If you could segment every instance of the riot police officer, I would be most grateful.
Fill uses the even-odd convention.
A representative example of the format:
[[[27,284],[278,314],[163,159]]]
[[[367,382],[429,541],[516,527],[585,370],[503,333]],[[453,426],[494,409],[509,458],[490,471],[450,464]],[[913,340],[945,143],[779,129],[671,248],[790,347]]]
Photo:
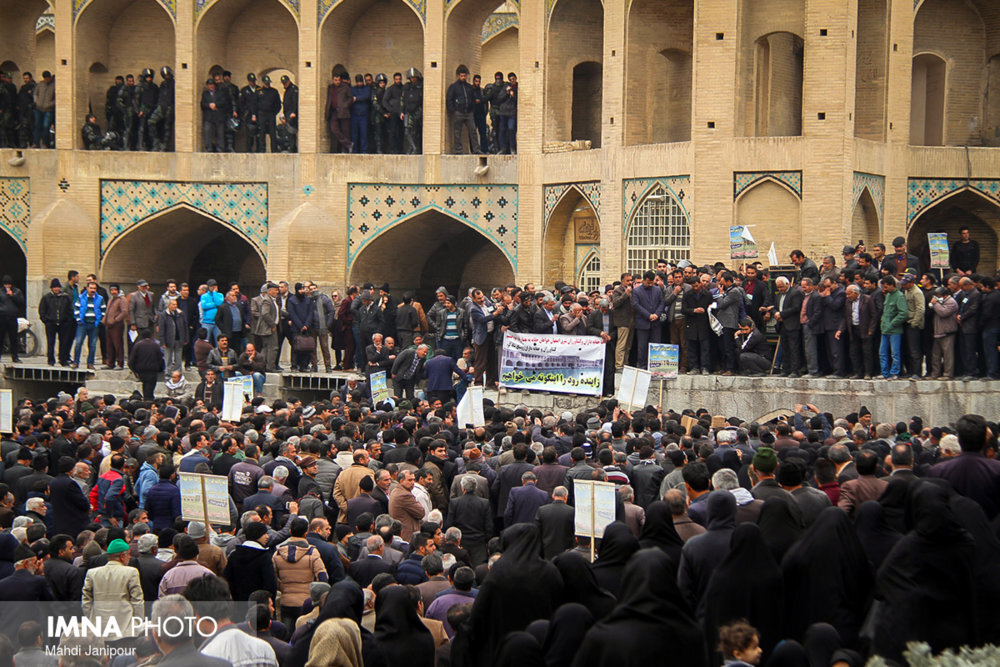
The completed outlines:
[[[490,134],[490,152],[497,153],[499,145],[499,126],[500,122],[499,118],[500,94],[504,88],[503,73],[498,71],[494,76],[494,82],[486,86],[483,90],[484,100],[489,101],[489,115],[491,127]]]
[[[423,98],[422,75],[415,67],[411,67],[407,72],[408,83],[403,87],[402,96],[402,109],[404,125],[404,137],[407,154],[420,154],[422,150],[422,106]]]
[[[95,114],[89,113],[85,124],[82,129],[82,137],[85,150],[98,150],[102,148],[102,141],[103,137],[100,126],[97,123],[97,118]]]
[[[18,91],[16,87],[12,82],[10,72],[0,72],[0,147],[7,147],[12,148],[16,147],[16,110]]]
[[[137,112],[138,120],[138,150],[143,151],[150,150],[155,136],[155,129],[151,117],[158,103],[158,86],[153,82],[154,72],[147,67],[142,73],[138,94],[138,108]]]
[[[393,74],[393,84],[387,87],[383,103],[383,108],[387,114],[388,153],[401,154],[403,150],[403,127],[402,94],[403,89],[402,74],[398,72]]]
[[[281,82],[284,88],[284,92],[282,104],[282,108],[286,123],[289,129],[287,142],[289,152],[297,152],[298,107],[299,89],[286,74],[281,77]]]
[[[269,76],[265,75],[262,79],[263,86],[258,92],[258,101],[257,105],[258,115],[258,152],[266,152],[267,148],[266,137],[270,136],[270,152],[277,152],[276,115],[281,111],[282,103],[279,92],[270,86],[271,81]]]
[[[256,75],[252,72],[247,75],[248,84],[240,90],[237,107],[243,128],[245,139],[244,152],[250,153],[259,152],[257,148],[258,137],[257,132],[258,126],[257,109],[259,88],[256,83]]]
[[[18,147],[25,148],[30,146],[32,140],[34,119],[34,91],[36,84],[30,72],[24,72],[22,76],[23,83],[18,93],[17,106],[18,120],[17,124],[18,138]]]
[[[152,129],[156,134],[156,139],[153,144],[153,150],[161,152],[172,150],[173,129],[174,121],[174,79],[172,69],[168,66],[163,66],[160,71],[162,79],[159,90],[156,108],[150,119]]]
[[[115,77],[115,83],[106,91],[105,114],[107,126],[109,131],[120,132],[122,124],[121,118],[117,106],[117,100],[120,90],[126,84],[123,76],[119,75]]]
[[[136,150],[136,125],[138,106],[138,93],[133,74],[128,74],[125,79],[125,84],[119,91],[116,103],[116,109],[122,120],[122,149],[129,151]]]
[[[389,114],[384,108],[383,104],[387,89],[387,76],[383,73],[379,73],[376,77],[372,92],[370,120],[370,136],[372,140],[369,147],[370,151],[377,154],[385,154],[387,150],[387,129]]]
[[[231,80],[232,75],[230,71],[224,71],[222,74],[222,80],[220,88],[226,94],[230,101],[230,118],[227,118],[225,130],[225,140],[226,152],[235,152],[236,134],[239,123],[231,123],[229,119],[239,119],[238,107],[239,97],[239,89]]]

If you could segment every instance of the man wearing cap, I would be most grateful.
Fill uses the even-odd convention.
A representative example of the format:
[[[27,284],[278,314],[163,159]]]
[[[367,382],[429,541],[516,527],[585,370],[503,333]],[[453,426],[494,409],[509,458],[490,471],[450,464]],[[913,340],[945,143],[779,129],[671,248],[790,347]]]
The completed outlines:
[[[231,113],[228,95],[218,88],[218,82],[213,79],[208,79],[205,83],[205,87],[202,93],[200,105],[203,113],[203,139],[205,152],[225,152],[225,130],[226,122]],[[221,76],[217,75],[221,81]]]
[[[266,361],[267,370],[273,370],[277,362],[276,356],[277,350],[277,333],[280,314],[277,299],[279,288],[275,282],[267,281],[261,294],[250,300],[250,329],[255,347],[264,357]]]
[[[855,248],[846,244],[842,250],[843,264],[843,272],[857,272],[859,269],[858,261],[854,258],[855,252]]]
[[[62,366],[69,366],[70,350],[72,336],[75,332],[75,321],[73,317],[73,311],[74,305],[71,297],[62,291],[62,286],[59,278],[53,278],[50,284],[50,291],[43,296],[38,307],[38,314],[40,319],[45,326],[47,343],[47,361],[50,366],[56,365],[56,343],[58,339],[59,349],[58,361]]]
[[[213,278],[206,281],[207,291],[201,295],[199,302],[199,306],[201,317],[201,324],[209,334],[208,341],[214,344],[220,332],[217,326],[216,321],[219,308],[223,305],[224,297],[218,289],[218,282]]]
[[[271,78],[265,74],[262,78],[263,87],[258,90],[257,106],[258,144],[258,152],[262,153],[267,151],[266,137],[270,136],[270,149],[272,153],[277,151],[276,122],[276,116],[281,110],[281,98],[277,90],[271,87]]]
[[[245,139],[243,152],[248,153],[258,152],[257,147],[258,136],[257,131],[258,118],[257,114],[258,96],[259,87],[257,86],[255,72],[247,73],[247,85],[240,90],[237,99],[237,112],[241,120],[241,124]]]
[[[914,255],[908,253],[905,240],[902,236],[898,236],[893,239],[892,243],[894,250],[894,254],[891,258],[895,263],[895,275],[901,276],[905,273],[911,273],[918,277],[921,273],[919,259]]]
[[[38,575],[39,561],[35,552],[24,543],[17,543],[12,555],[7,558],[13,561],[13,572],[0,580],[0,602],[13,603],[50,602],[54,599],[44,577]],[[29,620],[43,621],[42,605],[18,604],[1,604],[0,609],[0,628],[18,628],[22,622]]]
[[[130,639],[135,637],[136,626],[133,625],[133,618],[142,618],[144,611],[144,597],[138,570],[127,565],[130,559],[129,544],[121,539],[115,539],[107,546],[107,563],[101,567],[89,569],[84,581],[82,601],[84,615],[96,622],[106,623],[109,616],[113,616],[117,622],[121,633],[120,639]]]
[[[148,282],[141,278],[137,283],[137,290],[128,295],[128,321],[130,325],[130,331],[136,332],[137,336],[144,331],[152,331],[155,321],[155,305],[153,301],[153,293],[149,288]],[[135,341],[130,336],[129,349],[133,347]]]

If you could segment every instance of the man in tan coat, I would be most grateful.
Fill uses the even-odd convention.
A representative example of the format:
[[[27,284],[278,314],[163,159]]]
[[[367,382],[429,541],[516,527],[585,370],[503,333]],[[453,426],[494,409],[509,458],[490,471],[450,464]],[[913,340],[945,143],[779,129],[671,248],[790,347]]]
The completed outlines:
[[[85,578],[82,594],[83,613],[92,620],[100,620],[105,626],[109,621],[109,617],[114,617],[121,633],[121,639],[135,637],[138,624],[133,625],[133,619],[142,620],[144,613],[144,598],[138,569],[126,565],[130,558],[129,545],[121,539],[115,539],[109,545],[107,551],[107,563],[102,567],[90,569]],[[105,639],[113,639],[106,635]]]
[[[399,485],[389,496],[389,514],[392,518],[400,521],[402,525],[400,536],[404,541],[409,542],[413,534],[420,531],[422,521],[425,513],[424,508],[415,497],[412,492],[416,479],[415,474],[411,471],[407,470],[399,472]]]
[[[357,496],[360,492],[359,485],[362,476],[374,477],[374,473],[368,466],[370,460],[367,450],[359,449],[354,452],[353,457],[354,463],[338,475],[334,484],[333,493],[333,498],[340,510],[338,519],[338,523],[345,523],[347,518],[347,501]]]
[[[326,582],[329,578],[318,549],[306,540],[309,522],[301,516],[291,521],[290,530],[290,537],[278,546],[273,557],[273,562],[279,590],[282,621],[290,628],[294,628],[303,604],[309,597],[310,586],[314,581]]]

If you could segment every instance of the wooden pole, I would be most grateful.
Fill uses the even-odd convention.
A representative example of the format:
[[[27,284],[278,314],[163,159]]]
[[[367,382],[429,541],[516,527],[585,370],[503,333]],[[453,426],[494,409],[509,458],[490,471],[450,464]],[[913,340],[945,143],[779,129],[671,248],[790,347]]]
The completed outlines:
[[[774,368],[779,349],[780,349],[780,335],[777,343],[772,360],[771,369],[770,367],[769,375],[773,375]]]

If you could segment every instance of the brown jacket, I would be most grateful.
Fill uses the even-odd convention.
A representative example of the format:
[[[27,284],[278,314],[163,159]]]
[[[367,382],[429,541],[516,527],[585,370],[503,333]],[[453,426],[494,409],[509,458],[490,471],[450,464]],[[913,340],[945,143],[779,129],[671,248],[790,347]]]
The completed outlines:
[[[413,534],[419,532],[424,515],[424,508],[410,491],[399,485],[389,496],[389,515],[403,524],[400,534],[401,539],[408,543],[411,539]]]
[[[354,463],[337,476],[333,489],[333,498],[340,510],[338,522],[343,523],[347,520],[347,501],[357,496],[360,492],[359,485],[361,478],[365,476],[374,477],[373,471],[365,465]]]
[[[350,85],[342,80],[339,87],[329,84],[325,115],[328,124],[332,127],[331,122],[334,118],[339,119],[349,119],[351,106],[354,98],[351,92]]]
[[[206,541],[198,544],[199,552],[198,561],[217,575],[221,577],[225,568],[227,563],[227,559],[224,552],[221,548],[211,544]]]
[[[111,299],[106,309],[106,313],[104,322],[108,326],[119,324],[128,324],[128,305],[127,300],[124,296],[120,295],[118,297]]]
[[[846,481],[841,486],[841,492],[837,506],[847,512],[848,516],[853,518],[860,505],[869,500],[878,500],[888,485],[887,480],[866,475],[853,480]]]
[[[290,538],[278,546],[273,558],[273,562],[281,596],[280,605],[287,607],[300,607],[309,596],[310,584],[316,581],[327,581],[327,573],[318,550],[304,538]]]

